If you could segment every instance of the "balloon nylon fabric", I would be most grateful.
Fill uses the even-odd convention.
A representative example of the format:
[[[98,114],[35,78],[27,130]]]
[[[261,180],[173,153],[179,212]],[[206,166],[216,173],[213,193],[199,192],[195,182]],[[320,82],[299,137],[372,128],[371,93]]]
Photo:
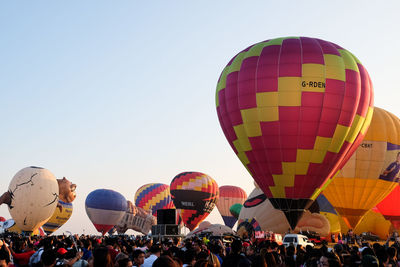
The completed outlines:
[[[303,212],[318,195],[324,182],[336,172],[339,164],[353,145],[367,130],[373,110],[373,89],[368,73],[361,63],[348,51],[335,44],[318,39],[303,37],[288,37],[264,41],[249,47],[238,54],[230,61],[223,71],[218,82],[216,94],[216,103],[219,120],[224,133],[230,145],[251,175],[276,208],[283,210],[293,229]]]
[[[235,204],[243,204],[246,199],[247,199],[247,195],[245,191],[239,187],[235,186],[226,185],[224,186],[219,187],[219,199],[216,205],[224,221],[225,225],[232,228],[236,222],[238,220],[231,214],[230,210],[230,207]]]
[[[151,210],[153,215],[157,217],[157,209],[174,209],[175,207],[172,200],[170,193],[170,189],[169,185],[158,183],[151,183],[141,186],[137,191],[135,195],[135,205],[146,210]]]
[[[348,162],[344,165],[324,191],[325,195],[329,200],[348,225],[348,227],[354,229],[363,216],[387,196],[397,185],[399,179],[400,163],[396,161],[400,150],[400,119],[386,110],[375,107],[374,112],[370,126],[362,142]],[[393,170],[384,175],[383,174],[386,169],[391,169],[395,166]]]
[[[218,185],[214,179],[207,175],[199,172],[183,172],[174,177],[171,183],[170,188],[171,193],[174,204],[178,211],[185,225],[192,231],[199,223],[205,219],[214,208],[219,196],[219,192]]]

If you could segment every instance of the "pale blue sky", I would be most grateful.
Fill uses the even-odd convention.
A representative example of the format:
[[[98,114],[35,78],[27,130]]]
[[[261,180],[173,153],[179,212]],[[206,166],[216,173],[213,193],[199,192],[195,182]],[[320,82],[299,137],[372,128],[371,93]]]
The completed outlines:
[[[101,187],[118,191],[131,201],[137,188],[145,183],[160,182],[168,184],[177,173],[191,170],[207,173],[221,185],[230,184],[240,186],[250,193],[253,187],[253,181],[229,146],[220,128],[215,109],[215,87],[220,73],[229,60],[239,51],[256,42],[282,36],[305,36],[316,37],[337,43],[355,54],[368,70],[374,84],[376,105],[400,116],[398,75],[400,71],[400,39],[398,34],[400,2],[396,1],[135,1],[1,1],[0,6],[0,116],[2,123],[0,134],[1,159],[0,178],[0,191],[7,190],[9,182],[15,173],[24,167],[32,165],[46,167],[58,177],[66,176],[78,185],[73,216],[57,233],[65,231],[96,233],[84,210],[84,202],[88,193]],[[216,208],[209,217],[210,222],[223,222]],[[0,216],[11,218],[5,205],[0,207]]]

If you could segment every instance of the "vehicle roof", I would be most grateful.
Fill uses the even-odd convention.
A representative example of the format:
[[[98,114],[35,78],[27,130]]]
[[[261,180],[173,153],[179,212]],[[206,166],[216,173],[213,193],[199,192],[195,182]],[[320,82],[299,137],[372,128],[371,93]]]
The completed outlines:
[[[301,236],[299,237],[303,237],[307,238],[307,236],[300,234],[287,234],[283,237],[296,237],[294,236],[298,237]]]

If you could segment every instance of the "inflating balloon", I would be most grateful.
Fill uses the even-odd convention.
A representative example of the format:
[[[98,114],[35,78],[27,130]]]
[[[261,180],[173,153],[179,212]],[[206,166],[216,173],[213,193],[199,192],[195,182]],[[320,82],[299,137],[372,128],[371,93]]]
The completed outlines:
[[[213,209],[219,197],[219,190],[216,181],[208,175],[198,172],[183,172],[174,177],[171,183],[170,188],[171,193],[174,204],[178,211],[184,223],[191,231],[202,221],[206,218]]]
[[[231,214],[234,218],[238,219],[240,212],[243,206],[242,204],[236,203],[237,204],[233,204],[229,209]]]
[[[35,167],[31,166],[23,169],[16,173],[11,181],[7,192],[1,196],[1,203],[8,203],[9,211],[18,228],[26,232],[33,232],[43,225],[53,214],[58,202],[59,194],[59,189],[57,181],[54,175],[49,170],[39,167]]]
[[[348,51],[333,43],[318,39],[303,37],[287,37],[264,41],[248,47],[233,58],[221,73],[216,90],[216,103],[219,120],[224,133],[229,143],[246,168],[270,200],[274,207],[283,211],[293,229],[304,211],[319,194],[325,181],[337,172],[338,166],[351,150],[351,146],[358,143],[367,130],[373,110],[373,89],[368,73],[362,64]]]
[[[92,222],[97,230],[104,235],[106,233],[121,220],[125,213],[127,208],[127,202],[124,196],[117,192],[112,190],[106,189],[98,189],[91,192],[87,197],[85,203],[86,212],[89,218]]]
[[[241,238],[245,239],[250,238],[254,238],[256,233],[257,232],[261,232],[262,230],[259,224],[255,218],[250,218],[252,219],[248,219],[240,220],[238,222],[237,233]]]
[[[114,228],[119,234],[123,234],[129,229],[139,232],[146,235],[150,232],[152,226],[156,224],[156,217],[153,216],[150,211],[147,211],[139,207],[133,205],[131,201],[127,201],[127,210],[122,218]]]
[[[317,197],[316,202],[318,203],[319,209],[319,213],[325,217],[329,221],[330,227],[330,233],[337,233],[341,232],[341,226],[339,220],[339,216],[334,208],[329,202],[323,194],[321,194]]]
[[[385,219],[383,215],[378,212],[372,209],[366,213],[357,226],[354,230],[354,234],[360,235],[365,232],[371,232],[377,235],[378,235],[381,240],[386,240],[389,235],[390,234],[392,229],[392,225],[390,221]]]
[[[154,216],[157,216],[157,210],[162,209],[174,209],[175,207],[171,198],[170,189],[169,185],[158,183],[150,183],[140,187],[135,194],[135,205],[146,210],[150,210]]]
[[[219,187],[219,197],[218,201],[216,205],[224,221],[225,225],[232,228],[238,219],[231,215],[230,208],[233,204],[234,204],[238,203],[242,205],[247,198],[247,195],[245,191],[239,187],[226,185],[227,186],[223,186]]]
[[[373,208],[391,192],[396,186],[399,180],[400,162],[400,119],[394,115],[380,108],[375,107],[371,123],[369,128],[361,144],[356,150],[347,163],[343,166],[329,185],[324,189],[324,194],[337,211],[343,218],[350,228],[355,228],[357,224],[367,211]]]
[[[271,231],[275,233],[284,234],[288,231],[290,227],[285,215],[281,210],[275,209],[271,203],[260,188],[255,188],[244,203],[239,216],[238,221],[242,221],[256,219],[263,231],[267,232]],[[294,232],[299,232],[302,230],[306,231],[307,230],[318,232],[322,236],[328,235],[330,228],[329,221],[322,215],[318,213],[312,213],[306,210],[303,217],[299,221],[297,226],[294,230]]]
[[[73,210],[73,206],[72,203],[67,203],[60,200],[58,202],[58,206],[62,208],[56,208],[52,216],[42,227],[43,229],[46,233],[48,235],[52,234],[53,232],[57,230],[62,226],[69,220],[72,215]]]

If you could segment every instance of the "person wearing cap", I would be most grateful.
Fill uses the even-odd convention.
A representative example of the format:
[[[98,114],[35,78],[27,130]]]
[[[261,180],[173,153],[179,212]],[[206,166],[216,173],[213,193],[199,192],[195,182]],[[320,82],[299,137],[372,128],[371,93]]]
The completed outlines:
[[[154,245],[150,248],[150,253],[151,253],[149,257],[144,260],[143,267],[151,267],[155,260],[159,257],[160,257],[161,253],[161,248],[158,244]]]

